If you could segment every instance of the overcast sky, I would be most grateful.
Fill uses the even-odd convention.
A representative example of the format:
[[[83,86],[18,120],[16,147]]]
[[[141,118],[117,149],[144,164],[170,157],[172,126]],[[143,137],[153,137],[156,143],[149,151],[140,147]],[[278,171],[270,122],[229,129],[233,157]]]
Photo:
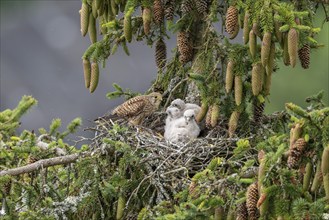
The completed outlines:
[[[112,90],[112,83],[116,82],[124,88],[129,88],[134,91],[145,92],[156,75],[156,67],[154,59],[154,49],[141,42],[128,45],[131,54],[128,58],[120,47],[115,56],[110,57],[105,69],[101,68],[99,86],[92,95],[84,86],[83,74],[81,57],[85,50],[90,45],[89,36],[82,37],[80,33],[79,20],[79,10],[81,6],[81,0],[61,1],[1,1],[1,27],[0,31],[1,43],[1,56],[0,71],[1,87],[0,110],[15,107],[23,95],[31,95],[39,101],[38,106],[22,118],[22,129],[37,129],[41,127],[47,127],[53,118],[61,118],[64,125],[76,117],[82,117],[85,126],[89,125],[88,120],[92,120],[104,114],[122,101],[122,99],[110,100],[106,99],[106,93]],[[168,52],[172,49],[170,45],[174,46],[176,39],[171,39],[168,43]]]

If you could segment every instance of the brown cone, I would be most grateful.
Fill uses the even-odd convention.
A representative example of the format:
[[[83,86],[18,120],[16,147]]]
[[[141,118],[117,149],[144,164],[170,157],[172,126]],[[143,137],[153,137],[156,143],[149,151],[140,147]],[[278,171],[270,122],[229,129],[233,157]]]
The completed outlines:
[[[177,43],[179,54],[180,52],[179,59],[182,64],[186,64],[188,62],[192,60],[193,54],[193,46],[189,36],[189,33],[184,31],[180,31],[177,35]]]
[[[242,202],[244,203],[241,203],[237,205],[236,216],[236,220],[248,220],[248,213],[246,205],[246,202]]]
[[[150,8],[144,8],[142,13],[143,25],[145,35],[148,35],[150,32],[152,17],[152,12]]]
[[[156,43],[155,53],[156,63],[157,67],[161,69],[162,68],[165,66],[166,62],[166,46],[162,39],[159,39]]]
[[[158,25],[162,24],[164,19],[164,10],[161,0],[155,0],[154,3],[153,10],[154,10],[153,14],[154,12],[154,22]]]
[[[250,220],[255,220],[258,218],[257,205],[259,195],[258,190],[258,186],[257,182],[255,182],[248,187],[246,197],[247,197],[246,202],[247,209],[249,217]]]
[[[305,138],[299,138],[290,148],[290,150],[287,163],[289,168],[295,168],[298,166],[299,162],[300,161],[303,154],[304,148],[305,150],[306,143],[304,139]]]
[[[192,0],[183,0],[181,5],[181,9],[182,15],[183,16],[189,13],[193,10],[194,6],[194,1]]]
[[[197,12],[202,16],[204,16],[207,12],[208,5],[207,4],[207,0],[197,0],[195,1]]]
[[[227,33],[231,36],[236,35],[236,31],[239,25],[238,22],[238,9],[234,6],[230,6],[227,11],[226,15],[225,26]]]
[[[298,54],[299,58],[302,68],[307,69],[309,68],[310,62],[310,45],[308,44],[304,44],[302,48],[298,50]]]
[[[174,16],[175,8],[174,2],[175,4],[174,0],[167,0],[166,4],[165,5],[165,16],[167,20],[173,20]]]
[[[212,112],[213,105],[212,105],[210,106],[209,106],[206,116],[206,122],[205,120],[206,127],[210,129],[211,128],[212,128],[211,124],[211,120]]]

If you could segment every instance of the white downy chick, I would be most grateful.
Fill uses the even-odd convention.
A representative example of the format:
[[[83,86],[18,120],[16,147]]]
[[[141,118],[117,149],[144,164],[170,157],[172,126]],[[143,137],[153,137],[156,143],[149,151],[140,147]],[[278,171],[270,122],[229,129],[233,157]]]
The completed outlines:
[[[187,111],[185,110],[193,109],[195,113],[196,116],[199,112],[201,108],[199,105],[191,103],[186,103],[181,99],[176,99],[172,101],[171,104],[172,107],[176,107],[180,109],[183,112]]]
[[[197,138],[200,132],[200,129],[195,120],[195,113],[193,109],[189,109],[184,112],[184,116],[178,119],[177,119],[172,122],[172,127],[170,128],[170,132],[165,139],[172,142],[187,141],[191,139]]]
[[[169,106],[166,111],[167,115],[167,117],[165,123],[165,131],[164,136],[167,140],[167,138],[171,132],[171,128],[174,121],[183,116],[183,113],[179,108],[175,107]]]

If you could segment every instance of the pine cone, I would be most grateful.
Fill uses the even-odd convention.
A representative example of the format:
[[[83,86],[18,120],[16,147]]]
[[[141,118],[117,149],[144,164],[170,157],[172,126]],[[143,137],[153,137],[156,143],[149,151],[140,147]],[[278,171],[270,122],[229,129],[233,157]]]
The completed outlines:
[[[89,19],[89,7],[87,3],[83,2],[81,7],[80,14],[80,22],[81,32],[82,36],[85,36],[86,35],[88,31]]]
[[[264,69],[261,63],[257,63],[253,65],[252,72],[252,80],[251,78],[252,84],[252,91],[254,96],[256,96],[260,93],[262,89],[262,85],[263,75]]]
[[[299,58],[302,68],[307,69],[309,68],[310,62],[310,45],[308,44],[304,44],[302,48],[298,50],[298,54]]]
[[[31,164],[36,162],[40,159],[34,156],[30,155],[29,155],[28,159],[27,164]]]
[[[242,77],[240,75],[236,75],[238,76],[235,76],[234,85],[235,90],[234,92],[235,98],[235,102],[238,107],[242,102],[242,98],[243,94],[242,95],[243,90],[243,86]]]
[[[165,5],[165,16],[167,20],[173,20],[174,16],[175,8],[175,4],[174,0],[167,0],[167,1]]]
[[[13,181],[10,180],[6,181],[3,185],[2,192],[3,192],[5,196],[9,195],[11,190],[12,182]]]
[[[249,217],[250,220],[256,220],[258,217],[257,208],[257,204],[259,195],[258,190],[258,186],[257,182],[255,182],[248,187],[246,197],[246,205]]]
[[[248,220],[248,213],[246,205],[246,202],[244,202],[237,205],[236,216],[237,214],[236,219],[237,220]]]
[[[208,5],[207,4],[207,0],[195,0],[195,3],[197,11],[201,16],[205,16],[207,12]]]
[[[270,32],[266,32],[263,37],[261,49],[261,57],[262,65],[265,67],[267,65],[269,58],[271,46],[271,34]]]
[[[286,66],[289,66],[290,64],[290,59],[288,51],[288,39],[287,34],[285,34],[281,37],[283,37],[283,61]]]
[[[189,13],[193,10],[194,6],[194,1],[192,0],[183,0],[182,5],[181,3],[181,8],[182,16],[183,16]]]
[[[189,195],[192,197],[196,196],[195,195],[197,184],[195,181],[192,181],[189,186]]]
[[[83,59],[83,69],[84,73],[85,87],[88,88],[89,88],[90,84],[91,70],[91,65],[89,60],[87,59]]]
[[[91,76],[90,87],[89,89],[90,93],[93,93],[97,87],[99,80],[99,67],[97,62],[93,62],[91,65]]]
[[[160,39],[156,42],[156,46],[155,50],[156,49],[155,53],[156,63],[157,67],[161,69],[165,66],[166,62],[166,46],[162,39]]]
[[[230,138],[234,136],[232,135],[234,135],[238,125],[238,122],[240,114],[238,111],[236,111],[232,112],[232,113],[229,120],[229,136]]]
[[[211,115],[210,124],[213,129],[216,125],[217,125],[219,117],[220,110],[219,109],[219,105],[215,104],[214,104],[211,109]]]
[[[264,101],[263,103],[259,103],[256,98],[255,100],[254,98],[253,105],[253,121],[254,121],[256,125],[260,123],[262,121],[265,105]]]
[[[225,88],[227,93],[228,93],[232,90],[233,84],[234,74],[233,70],[234,66],[234,61],[230,60],[227,65],[226,73]]]
[[[89,21],[88,31],[89,33],[89,37],[92,44],[96,42],[97,42],[97,37],[96,24],[96,20],[92,14],[90,14]]]
[[[213,105],[212,105],[210,106],[209,106],[206,116],[206,122],[205,120],[206,127],[210,129],[211,128],[212,128],[211,124],[211,120],[212,112]]]
[[[276,43],[272,42],[270,51],[268,61],[266,67],[265,65],[266,73],[267,75],[271,75],[273,71],[275,58],[275,53],[276,47],[275,49],[275,44]]]
[[[132,27],[131,16],[127,15],[125,15],[124,18],[124,35],[127,41],[130,42],[132,41]]]
[[[249,18],[250,16],[248,11],[247,10],[244,17],[243,30],[243,40],[244,44],[247,44],[249,40],[249,35],[250,29],[248,24],[249,20]]]
[[[144,8],[142,13],[143,25],[145,35],[148,35],[150,32],[151,26],[152,16],[152,12],[150,8]]]
[[[290,149],[290,150],[287,163],[289,168],[296,168],[303,154],[304,148],[305,150],[306,143],[304,139],[305,138],[299,138],[292,146]]]
[[[155,0],[154,3],[153,9],[154,11],[154,22],[158,25],[162,24],[164,19],[164,10],[161,0]]]
[[[192,60],[193,54],[193,46],[191,41],[189,38],[189,33],[184,31],[179,31],[177,37],[177,43],[179,54],[180,52],[179,59],[182,64],[186,64],[188,62]]]
[[[288,50],[290,61],[291,66],[294,67],[295,67],[297,59],[298,49],[298,42],[299,38],[298,33],[295,28],[291,28],[288,33]]]
[[[253,30],[250,30],[249,35],[249,48],[251,56],[254,59],[256,57],[257,45],[257,39],[256,35],[255,35]]]
[[[225,25],[227,33],[229,34],[231,39],[232,39],[231,35],[232,36],[236,35],[236,30],[237,30],[239,26],[238,21],[238,9],[234,6],[230,6],[227,11],[226,16]]]

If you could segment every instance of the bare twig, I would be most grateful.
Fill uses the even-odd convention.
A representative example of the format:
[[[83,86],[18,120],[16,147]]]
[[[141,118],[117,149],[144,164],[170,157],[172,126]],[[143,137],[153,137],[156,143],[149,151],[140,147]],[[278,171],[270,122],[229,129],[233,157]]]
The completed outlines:
[[[76,153],[70,155],[57,157],[46,159],[40,160],[34,163],[24,166],[6,170],[0,171],[0,176],[10,175],[12,176],[16,176],[21,174],[28,173],[35,171],[41,168],[44,168],[59,165],[63,165],[76,162],[79,158],[83,157],[87,157],[91,155],[91,153]]]

